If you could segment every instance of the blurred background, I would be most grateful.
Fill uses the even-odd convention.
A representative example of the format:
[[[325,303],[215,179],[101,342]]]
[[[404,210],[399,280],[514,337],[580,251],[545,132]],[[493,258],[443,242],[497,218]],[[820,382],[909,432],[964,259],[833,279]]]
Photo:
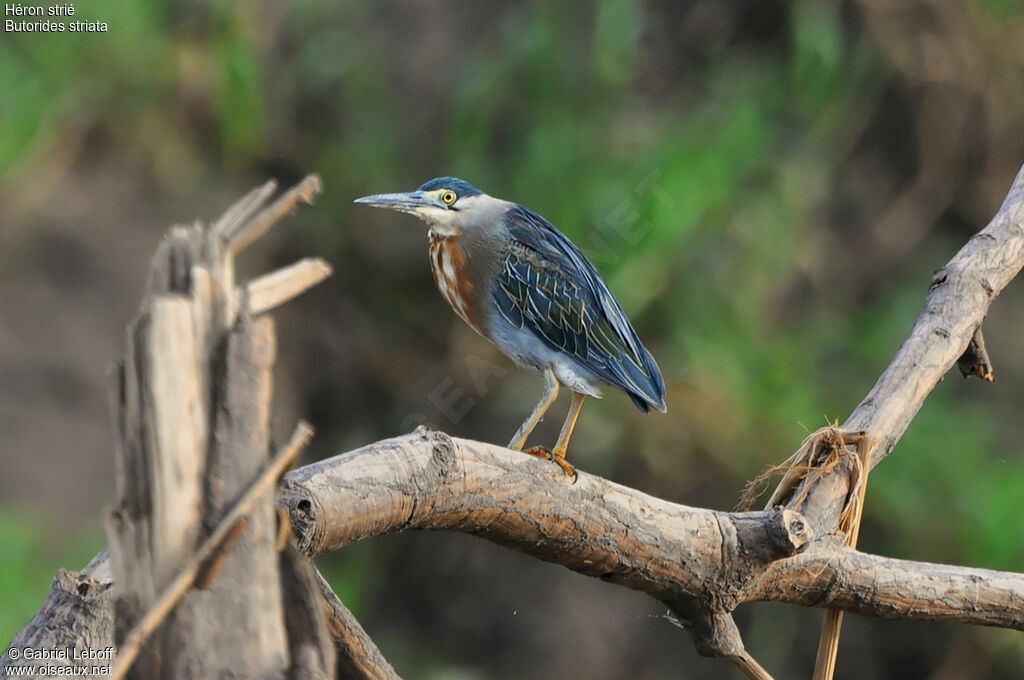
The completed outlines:
[[[1020,0],[791,2],[720,0],[606,0],[591,2],[82,2],[74,18],[108,22],[106,34],[3,34],[0,38],[0,614],[0,643],[6,644],[41,604],[57,567],[80,568],[102,546],[101,517],[113,491],[105,373],[139,300],[150,255],[169,224],[213,219],[242,192],[272,176],[287,185],[309,171],[322,174],[326,192],[245,254],[240,268],[250,275],[314,254],[333,262],[336,276],[279,312],[276,428],[282,438],[300,415],[318,428],[307,462],[426,424],[462,436],[504,443],[539,397],[542,381],[516,368],[452,314],[430,279],[424,226],[411,218],[351,205],[362,194],[412,189],[434,175],[459,175],[491,194],[526,204],[552,220],[592,257],[666,374],[669,414],[644,417],[619,393],[588,401],[574,440],[573,461],[583,469],[677,502],[730,510],[746,480],[794,451],[808,431],[848,414],[869,389],[912,327],[933,272],[993,215],[1024,158],[1024,4]],[[320,562],[333,584],[401,674],[411,678],[740,678],[730,663],[697,657],[687,635],[663,619],[664,608],[648,598],[462,535],[409,533],[370,540]],[[861,546],[888,555],[1024,572],[1024,352],[1024,286],[1017,282],[995,301],[985,329],[998,380],[992,385],[951,374],[938,386],[896,451],[872,477]],[[840,678],[1021,678],[1024,646],[1019,632],[847,617],[839,657]],[[822,612],[783,605],[747,605],[736,614],[751,652],[778,677],[809,677]],[[553,442],[569,399],[564,396],[534,439]]]

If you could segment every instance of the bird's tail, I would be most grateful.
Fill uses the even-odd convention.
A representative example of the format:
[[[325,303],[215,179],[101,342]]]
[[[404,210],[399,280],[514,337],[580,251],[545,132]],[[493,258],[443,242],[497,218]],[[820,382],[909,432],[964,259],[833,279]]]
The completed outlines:
[[[665,385],[663,377],[657,364],[649,352],[641,346],[643,352],[642,363],[643,368],[637,367],[629,361],[624,362],[624,366],[630,374],[631,382],[637,389],[629,388],[628,393],[633,403],[644,413],[648,413],[653,408],[663,413],[667,411],[665,400]]]

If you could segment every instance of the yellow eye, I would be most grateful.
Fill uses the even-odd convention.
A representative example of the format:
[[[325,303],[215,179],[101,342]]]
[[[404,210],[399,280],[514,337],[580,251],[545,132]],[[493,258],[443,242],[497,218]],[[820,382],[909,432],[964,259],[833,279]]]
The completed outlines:
[[[442,202],[447,205],[450,205],[454,203],[456,199],[456,194],[451,191],[446,191],[442,193],[441,198]]]

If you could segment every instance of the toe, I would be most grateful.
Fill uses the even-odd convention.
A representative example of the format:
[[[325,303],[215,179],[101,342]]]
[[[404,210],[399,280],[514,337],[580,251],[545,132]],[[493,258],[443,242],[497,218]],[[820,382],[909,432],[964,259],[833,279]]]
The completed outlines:
[[[567,476],[571,477],[575,479],[577,475],[575,468],[562,457],[555,457],[553,461],[560,466]]]
[[[553,460],[553,456],[551,452],[544,447],[540,446],[535,446],[525,451],[526,454],[534,456],[543,458],[547,460]]]

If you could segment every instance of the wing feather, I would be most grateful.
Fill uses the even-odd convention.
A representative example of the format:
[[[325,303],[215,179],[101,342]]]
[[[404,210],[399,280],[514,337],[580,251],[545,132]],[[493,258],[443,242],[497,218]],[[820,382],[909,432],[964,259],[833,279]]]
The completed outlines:
[[[562,352],[602,379],[626,391],[640,409],[646,411],[651,407],[664,410],[664,382],[655,361],[641,343],[627,317],[594,267],[566,237],[542,217],[519,205],[506,213],[505,219],[511,238],[493,290],[499,311],[506,320],[517,328],[528,328],[549,347]]]

